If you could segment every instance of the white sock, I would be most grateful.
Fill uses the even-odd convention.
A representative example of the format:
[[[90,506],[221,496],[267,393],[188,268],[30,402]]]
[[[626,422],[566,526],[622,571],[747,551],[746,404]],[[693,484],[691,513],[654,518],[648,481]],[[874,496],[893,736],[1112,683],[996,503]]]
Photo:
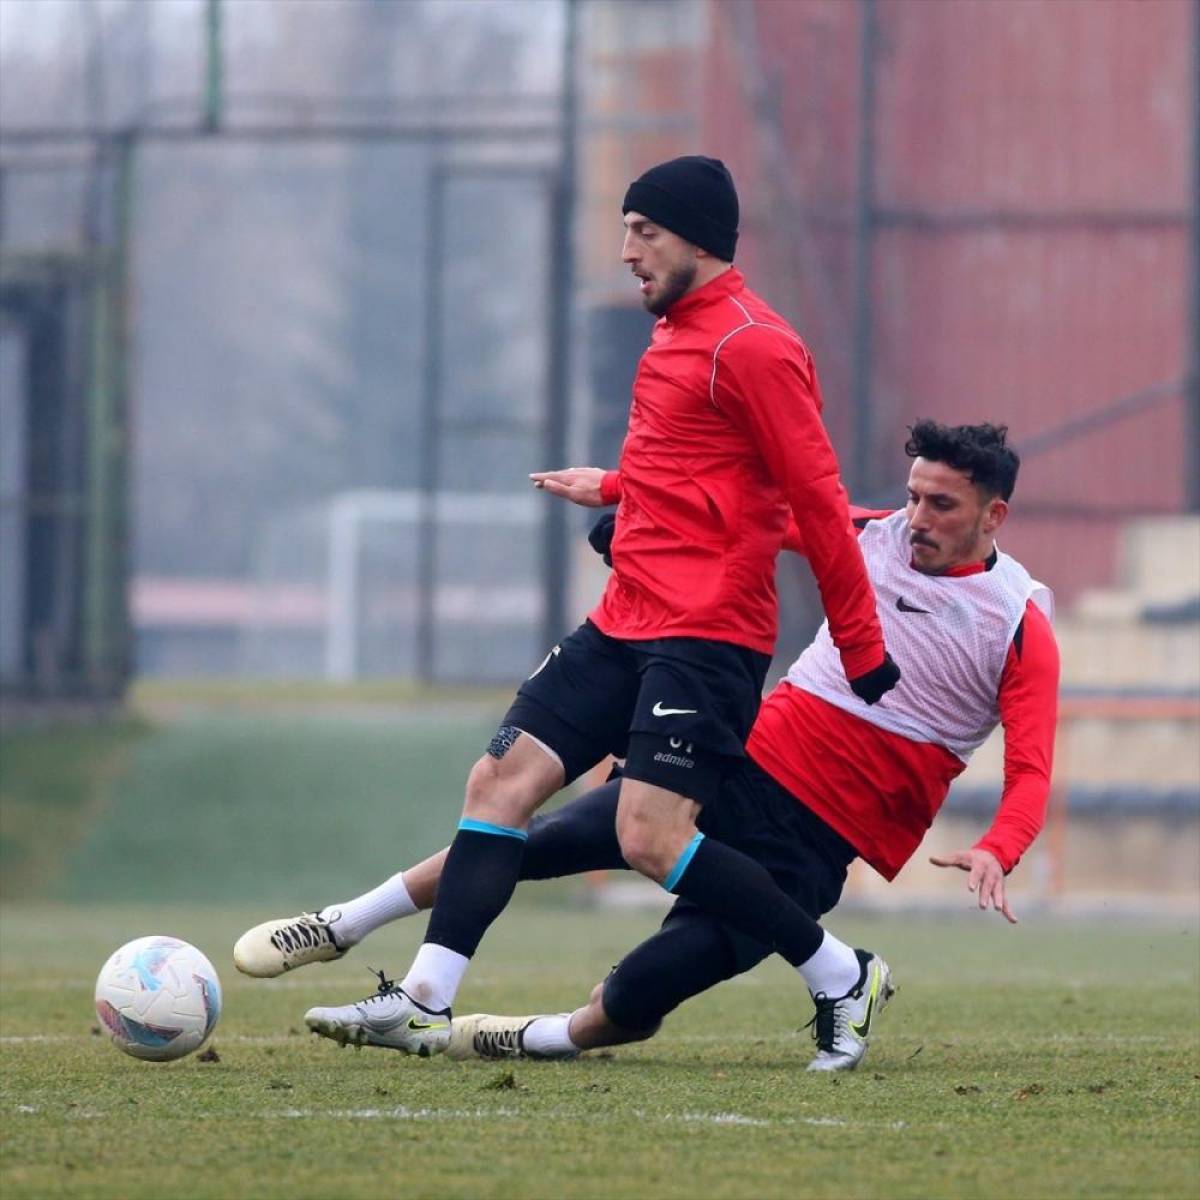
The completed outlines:
[[[569,1033],[570,1013],[557,1015],[538,1017],[524,1030],[523,1043],[527,1052],[547,1057],[573,1055],[581,1049],[571,1040]]]
[[[401,871],[361,896],[341,904],[334,904],[322,909],[320,915],[329,920],[331,929],[339,946],[347,948],[356,944],[379,927],[392,921],[415,913],[419,910],[411,898]]]
[[[828,931],[824,931],[824,937],[817,951],[797,969],[804,979],[809,990],[814,996],[820,993],[831,999],[840,999],[858,984],[862,973],[862,968],[853,948],[840,941]]]
[[[411,968],[400,985],[409,996],[431,1011],[440,1012],[451,1007],[460,983],[470,961],[466,956],[437,944],[426,942],[420,947]]]

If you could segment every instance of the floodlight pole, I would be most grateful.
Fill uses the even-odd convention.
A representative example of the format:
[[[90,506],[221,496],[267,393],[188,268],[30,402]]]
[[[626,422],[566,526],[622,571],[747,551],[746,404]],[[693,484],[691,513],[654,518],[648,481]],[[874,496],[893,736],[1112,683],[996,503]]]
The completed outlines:
[[[203,129],[207,134],[214,134],[220,131],[223,112],[223,70],[221,0],[207,0],[205,15],[205,33],[206,49]]]
[[[875,102],[878,13],[875,0],[859,0],[860,25],[859,128],[854,256],[854,325],[852,371],[852,398],[854,418],[853,460],[850,475],[852,495],[867,496],[874,487],[872,390],[873,358],[873,309],[872,304],[875,207]]]
[[[1193,140],[1192,154],[1191,287],[1189,348],[1190,364],[1187,383],[1185,427],[1188,431],[1185,469],[1186,473],[1186,502],[1191,512],[1200,512],[1200,0],[1194,0],[1192,16],[1193,50],[1192,96]]]
[[[422,406],[419,436],[420,453],[418,485],[420,506],[417,527],[417,609],[415,629],[417,677],[426,686],[436,681],[436,595],[438,568],[437,507],[441,482],[439,432],[443,392],[445,213],[449,177],[443,161],[441,142],[434,141],[426,200],[425,265],[425,347]]]
[[[577,85],[576,77],[578,0],[566,0],[562,71],[560,156],[559,167],[552,193],[554,248],[548,263],[547,310],[547,401],[542,470],[567,467],[568,425],[573,380],[571,346],[575,331],[575,306],[574,234]],[[548,496],[543,531],[544,608],[542,642],[547,649],[566,633],[566,617],[569,505]]]

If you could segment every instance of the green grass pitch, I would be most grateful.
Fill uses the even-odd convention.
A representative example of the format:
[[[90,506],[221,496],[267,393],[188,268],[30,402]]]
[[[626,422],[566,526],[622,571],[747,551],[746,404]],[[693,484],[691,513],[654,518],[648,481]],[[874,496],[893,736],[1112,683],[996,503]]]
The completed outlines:
[[[229,959],[233,939],[251,922],[340,895],[393,869],[393,844],[423,854],[449,829],[457,803],[453,781],[489,727],[477,714],[459,727],[365,721],[270,720],[252,716],[4,742],[0,759],[5,904],[0,917],[0,1191],[5,1200],[33,1197],[532,1197],[1184,1197],[1200,1193],[1200,974],[1195,920],[1058,924],[1030,912],[1015,930],[993,915],[836,917],[836,933],[886,954],[901,988],[860,1071],[833,1078],[807,1075],[809,1006],[793,973],[776,961],[683,1007],[653,1041],[560,1064],[423,1061],[375,1050],[344,1050],[301,1033],[306,1007],[355,999],[373,988],[368,965],[401,971],[419,941],[423,920],[398,922],[341,961],[268,982],[240,978]],[[460,995],[460,1011],[555,1011],[576,1006],[616,959],[656,925],[657,915],[545,904],[577,895],[559,885],[527,885],[485,942]],[[213,1059],[149,1065],[125,1057],[93,1032],[92,989],[97,968],[120,942],[151,932],[173,933],[199,945],[218,966],[226,994]]]
[[[0,1102],[4,1197],[377,1197],[381,1194],[477,1197],[729,1196],[930,1197],[1177,1197],[1196,1194],[1198,1093],[1196,940],[1195,929],[1085,926],[1001,928],[985,919],[842,921],[839,931],[889,953],[901,989],[860,1072],[835,1078],[807,1076],[807,1006],[789,970],[773,963],[682,1008],[654,1041],[562,1064],[421,1061],[382,1051],[343,1050],[300,1033],[306,1006],[352,999],[371,990],[366,965],[402,966],[418,942],[421,921],[401,922],[343,960],[272,982],[245,980],[230,965],[227,947],[256,912],[13,906],[0,926]],[[128,937],[152,931],[177,933],[199,944],[220,965],[226,1007],[213,1041],[219,1060],[147,1065],[125,1057],[92,1032],[91,977],[109,951]],[[466,1008],[520,1012],[573,1007],[619,954],[654,925],[652,914],[547,911],[523,904],[500,920],[460,996]]]

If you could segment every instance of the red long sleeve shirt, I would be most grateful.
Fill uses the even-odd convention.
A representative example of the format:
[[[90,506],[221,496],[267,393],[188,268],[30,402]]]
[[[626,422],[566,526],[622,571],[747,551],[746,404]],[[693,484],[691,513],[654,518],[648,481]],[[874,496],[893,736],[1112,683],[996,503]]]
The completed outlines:
[[[766,698],[747,743],[747,753],[778,782],[855,847],[863,858],[886,878],[892,880],[916,850],[965,764],[941,745],[914,741],[871,724],[785,681]],[[975,845],[994,854],[1006,872],[1015,866],[1043,826],[1050,786],[1057,712],[1059,656],[1052,628],[1045,614],[1031,601],[1007,651],[997,699],[1005,738],[1003,793],[991,827]],[[794,528],[788,533],[788,547],[803,553],[804,535]],[[950,573],[967,574],[987,568],[979,562]],[[859,520],[887,514],[852,510]]]
[[[745,285],[741,273],[732,268],[677,302],[656,325],[635,377],[629,427],[617,472],[605,477],[604,499],[620,502],[612,550],[613,573],[591,620],[607,635],[629,641],[678,636],[725,641],[768,654],[773,651],[778,625],[773,566],[791,515],[804,532],[808,554],[846,675],[853,679],[883,662],[883,641],[867,573],[851,526],[837,462],[820,417],[821,396],[811,356],[796,333]]]

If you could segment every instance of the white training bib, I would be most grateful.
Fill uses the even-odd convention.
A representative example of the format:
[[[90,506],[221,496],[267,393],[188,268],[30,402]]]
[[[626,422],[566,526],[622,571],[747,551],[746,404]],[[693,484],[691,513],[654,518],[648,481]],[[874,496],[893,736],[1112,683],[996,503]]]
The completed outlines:
[[[915,741],[940,744],[966,762],[999,722],[998,692],[1008,649],[1030,598],[1053,620],[1053,595],[1015,560],[999,551],[992,569],[963,576],[930,576],[913,569],[906,515],[902,509],[888,517],[869,522],[858,539],[874,590],[885,643],[902,672],[901,682],[871,707],[852,693],[825,621],[811,644],[788,671],[787,681],[868,722]]]

